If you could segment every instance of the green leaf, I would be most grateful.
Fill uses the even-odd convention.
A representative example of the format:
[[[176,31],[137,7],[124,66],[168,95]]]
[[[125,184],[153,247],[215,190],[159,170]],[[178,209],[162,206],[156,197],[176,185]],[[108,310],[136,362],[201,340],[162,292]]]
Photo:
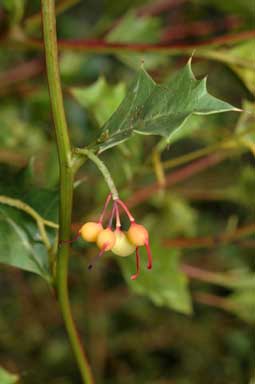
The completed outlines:
[[[230,296],[228,297],[227,301],[231,312],[235,313],[238,316],[245,321],[252,324],[255,324],[255,306],[254,293],[254,289],[242,289],[238,290]]]
[[[15,24],[19,22],[22,18],[24,13],[25,4],[25,0],[3,0],[3,5],[10,15],[10,20],[11,24]]]
[[[1,203],[0,210],[0,262],[9,265],[38,274],[48,281],[50,280],[46,248],[39,242],[37,228],[34,222],[28,218],[22,213],[16,209],[4,206]]]
[[[165,137],[170,143],[171,135],[181,128],[186,120],[193,114],[205,115],[222,112],[239,110],[231,105],[212,96],[207,92],[206,83],[206,79],[196,80],[192,72],[191,65],[191,59],[186,66],[177,72],[174,77],[170,81],[163,85],[157,85],[143,68],[141,68],[135,80],[131,86],[125,98],[116,111],[102,128],[98,141],[98,145],[99,153],[128,139],[135,133],[147,135],[159,135]]]
[[[19,379],[18,375],[10,373],[4,369],[5,368],[0,367],[0,383],[3,384],[13,384],[17,383]]]
[[[243,111],[238,121],[236,128],[236,133],[239,134],[243,133],[248,130],[250,131],[245,135],[243,135],[241,139],[243,142],[255,147],[255,129],[254,125],[255,121],[255,117],[253,112],[255,105],[255,104],[246,100],[243,103]]]
[[[48,262],[48,252],[42,241],[36,222],[30,215],[16,208],[0,203],[0,262],[9,265],[28,271],[33,272],[39,275],[49,282],[50,280],[50,270]],[[54,190],[39,189],[31,184],[32,180],[27,180],[26,171],[22,171],[13,177],[6,178],[4,183],[0,185],[0,195],[4,195],[16,199],[18,199],[32,207],[35,211],[45,219],[55,222],[58,222],[58,193]],[[56,230],[45,226],[49,240],[53,243],[56,234]],[[5,177],[1,172],[0,176]]]
[[[132,43],[147,43],[151,44],[159,42],[161,33],[161,22],[159,18],[153,17],[140,17],[133,11],[126,14],[121,20],[108,34],[106,38],[107,42]],[[134,53],[130,52],[128,53],[117,53],[116,55],[124,64],[136,69],[140,68],[141,61],[144,61],[147,69],[152,69],[167,61],[166,57],[165,57],[156,53]]]
[[[82,106],[91,110],[95,118],[100,126],[104,124],[108,120],[112,114],[117,108],[125,96],[126,88],[124,83],[119,83],[115,86],[109,85],[106,81],[104,77],[100,77],[95,83],[88,87],[74,87],[69,90],[74,97]]]
[[[0,146],[5,148],[14,149],[19,153],[34,154],[43,147],[46,143],[45,137],[44,133],[40,130],[39,126],[35,124],[31,124],[26,120],[22,117],[22,113],[21,108],[13,103],[3,103],[0,107],[1,124],[0,137]]]
[[[161,23],[159,18],[153,17],[140,17],[133,11],[126,13],[126,14],[114,28],[108,33],[107,37],[107,41],[112,42],[138,42],[155,43],[159,40],[161,33]]]
[[[251,54],[254,50],[254,42],[252,39],[240,43],[228,49],[221,49],[216,52],[221,58],[222,56],[222,61],[229,65],[233,71],[237,74],[247,88],[251,93],[255,94],[254,66],[254,58]]]
[[[143,68],[141,68],[136,78],[128,91],[126,96],[116,111],[102,128],[98,139],[99,145],[99,153],[118,144],[123,142],[131,136],[134,128],[132,124],[137,119],[137,115],[149,96],[156,85],[149,75],[146,72]]]
[[[153,241],[151,245],[152,252],[154,259],[153,269],[149,271],[146,268],[146,258],[145,251],[141,249],[141,273],[137,280],[133,281],[129,278],[135,271],[135,255],[123,258],[117,258],[122,269],[123,274],[130,288],[136,293],[146,296],[158,306],[165,306],[182,313],[188,314],[192,313],[192,307],[191,300],[188,288],[188,282],[186,277],[179,268],[179,252],[176,250],[164,250],[158,243]]]

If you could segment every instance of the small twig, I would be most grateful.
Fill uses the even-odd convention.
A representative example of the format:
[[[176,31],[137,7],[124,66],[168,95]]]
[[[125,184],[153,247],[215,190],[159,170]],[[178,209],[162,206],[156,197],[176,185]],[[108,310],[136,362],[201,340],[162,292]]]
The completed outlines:
[[[253,64],[252,60],[244,60],[233,56],[229,57],[222,52],[214,51],[210,51],[205,48],[212,46],[216,47],[225,44],[232,44],[236,42],[255,37],[255,29],[233,34],[227,34],[222,36],[218,36],[204,41],[188,44],[157,44],[135,43],[111,43],[104,40],[59,40],[59,48],[62,50],[83,51],[87,52],[104,53],[140,52],[155,52],[159,54],[170,55],[168,54],[176,55],[174,54],[191,55],[196,48],[196,57],[200,57],[223,62],[227,61],[230,64],[237,64],[245,68],[253,69],[254,64]],[[27,39],[15,40],[8,40],[8,44],[19,48],[41,50],[43,47],[43,43],[40,39],[25,38]],[[1,45],[6,44],[7,41],[3,41]]]
[[[226,233],[220,234],[216,236],[211,236],[192,238],[182,238],[168,239],[164,241],[164,245],[168,247],[183,248],[207,248],[217,246],[219,246],[223,244],[227,244],[238,240],[243,237],[248,236],[255,233],[255,224],[251,224],[244,227],[239,228],[234,231],[230,233]]]
[[[182,168],[166,176],[166,187],[174,185],[187,179],[192,176],[197,174],[223,161],[227,157],[224,155],[214,154],[212,155],[193,162]],[[136,206],[149,198],[156,192],[160,189],[158,183],[153,183],[152,185],[146,186],[137,191],[127,200],[126,204],[130,207]]]
[[[164,188],[165,186],[166,181],[165,176],[164,168],[163,164],[161,160],[161,152],[156,149],[155,148],[152,154],[152,161],[155,173],[158,183],[161,188]]]
[[[1,94],[3,88],[9,87],[18,82],[26,80],[36,76],[43,72],[44,68],[44,64],[42,59],[41,58],[37,58],[20,64],[15,66],[15,67],[8,69],[5,71],[0,73]]]
[[[114,200],[118,200],[119,198],[118,192],[114,182],[110,173],[108,169],[103,162],[94,152],[85,148],[75,148],[74,151],[75,154],[85,156],[89,158],[95,164],[102,174],[111,192],[113,201]]]
[[[227,299],[220,297],[216,295],[209,294],[200,292],[193,294],[194,299],[199,303],[214,307],[222,309],[226,311],[231,311],[232,308],[231,307]]]
[[[248,275],[244,278],[241,278],[241,276],[228,274],[229,273],[221,273],[208,271],[191,265],[186,264],[182,264],[181,268],[184,273],[189,277],[198,280],[208,283],[217,285],[225,287],[232,289],[239,288],[245,288],[254,289],[255,283],[254,278],[252,274]]]
[[[33,218],[36,222],[42,240],[45,245],[45,246],[48,251],[51,249],[51,245],[46,231],[44,226],[48,226],[55,229],[58,229],[58,225],[55,223],[45,219],[36,212],[32,207],[20,200],[11,198],[6,196],[0,195],[0,203],[13,207],[14,207],[25,212]]]

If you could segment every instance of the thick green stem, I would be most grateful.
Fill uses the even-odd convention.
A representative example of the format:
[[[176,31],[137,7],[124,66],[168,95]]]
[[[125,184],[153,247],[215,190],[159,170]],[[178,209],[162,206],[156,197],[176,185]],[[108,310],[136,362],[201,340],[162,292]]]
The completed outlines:
[[[59,219],[59,237],[62,241],[70,239],[73,190],[73,178],[74,174],[71,145],[69,140],[67,124],[66,120],[59,72],[57,43],[55,13],[55,0],[42,0],[42,13],[43,29],[45,49],[47,72],[52,111],[56,134],[59,160],[60,174],[60,196]],[[88,384],[92,384],[93,380],[90,368],[79,338],[72,315],[71,310],[68,291],[68,273],[69,245],[64,243],[58,248],[56,272],[56,287],[58,300],[68,334],[81,374],[84,383]]]

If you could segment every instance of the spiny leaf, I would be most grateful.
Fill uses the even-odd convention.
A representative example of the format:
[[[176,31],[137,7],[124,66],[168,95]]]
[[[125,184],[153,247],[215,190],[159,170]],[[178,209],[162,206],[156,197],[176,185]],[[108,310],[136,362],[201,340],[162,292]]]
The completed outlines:
[[[130,88],[125,98],[115,112],[102,128],[100,135],[98,139],[99,145],[99,151],[101,152],[118,144],[124,141],[132,135],[134,127],[132,122],[136,122],[139,111],[147,100],[153,89],[156,85],[149,75],[146,72],[142,67]]]
[[[200,114],[205,115],[215,113],[230,111],[239,111],[238,109],[229,104],[214,97],[207,92],[206,83],[206,78],[201,80],[196,80],[191,69],[191,59],[186,66],[176,73],[170,81],[163,85],[157,85],[143,68],[141,68],[135,80],[131,86],[125,98],[116,111],[102,128],[98,141],[98,147],[99,153],[128,139],[131,135],[135,133],[147,135],[159,135],[165,137],[169,142],[172,134],[182,127],[185,121],[193,114]]]
[[[133,281],[129,278],[135,271],[135,257],[130,256],[125,258],[117,258],[122,269],[125,278],[130,288],[136,293],[149,297],[156,305],[165,306],[182,313],[189,314],[192,312],[192,307],[191,300],[188,288],[188,282],[186,277],[180,269],[179,266],[179,254],[177,250],[165,250],[157,242],[153,241],[151,245],[153,255],[155,261],[152,270],[148,271],[146,268],[146,261],[145,252],[141,251],[141,273],[137,280]]]

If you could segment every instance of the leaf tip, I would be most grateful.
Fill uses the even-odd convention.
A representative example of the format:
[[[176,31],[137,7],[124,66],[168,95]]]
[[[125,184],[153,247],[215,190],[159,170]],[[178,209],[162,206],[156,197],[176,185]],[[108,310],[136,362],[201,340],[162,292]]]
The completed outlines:
[[[143,58],[141,58],[140,63],[140,69],[145,70],[145,59]]]
[[[190,74],[190,75],[194,80],[196,79],[192,70],[192,62],[193,56],[195,52],[194,50],[192,53],[192,54],[187,63],[188,70]]]

